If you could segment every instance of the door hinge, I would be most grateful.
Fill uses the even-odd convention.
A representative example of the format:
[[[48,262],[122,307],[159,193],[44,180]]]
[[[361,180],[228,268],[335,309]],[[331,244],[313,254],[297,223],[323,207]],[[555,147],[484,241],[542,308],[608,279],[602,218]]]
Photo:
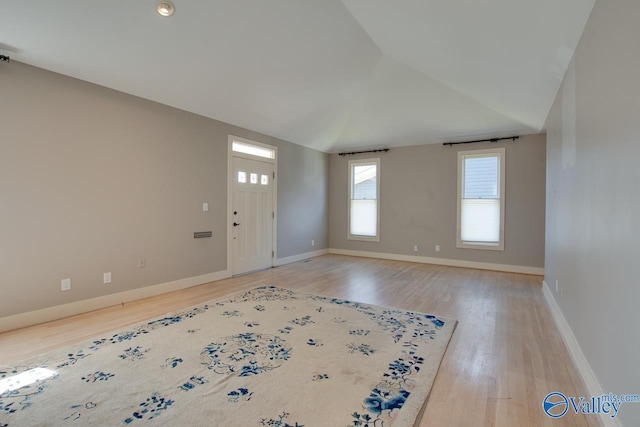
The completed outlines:
[[[272,218],[275,219],[275,212],[272,212]]]
[[[275,257],[275,251],[272,251],[272,258]]]
[[[273,172],[273,179],[275,179],[275,172]]]

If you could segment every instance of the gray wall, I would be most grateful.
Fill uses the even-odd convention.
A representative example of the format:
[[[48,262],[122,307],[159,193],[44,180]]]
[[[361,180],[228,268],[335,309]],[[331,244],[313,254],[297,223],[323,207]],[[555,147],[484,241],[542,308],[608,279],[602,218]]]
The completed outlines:
[[[283,258],[299,254],[328,248],[328,232],[329,228],[328,215],[329,196],[328,192],[329,156],[297,145],[289,144],[288,150],[280,150],[278,164],[279,173],[278,188],[278,258]],[[311,245],[313,239],[316,246]]]
[[[224,270],[226,265],[227,137],[231,134],[278,146],[279,150],[278,203],[278,256],[283,257],[311,251],[311,238],[316,240],[315,249],[327,248],[328,237],[327,216],[328,155],[223,123],[16,62],[0,66],[0,317]],[[213,239],[193,239],[193,231],[213,230]],[[72,291],[60,291],[60,279],[72,277]],[[113,273],[113,284],[102,285],[102,274],[108,271]],[[146,267],[140,270],[136,264],[139,257],[146,257]],[[210,212],[202,213],[202,202],[209,202]]]
[[[637,0],[598,0],[596,4],[547,122],[547,200],[546,279],[589,364],[606,393],[640,393],[640,342],[638,328],[640,324],[640,294],[638,261],[640,257],[640,176],[638,171],[640,127],[640,55],[638,51],[640,4]],[[640,426],[640,403],[626,403],[620,410],[619,419],[627,426]],[[556,279],[562,292],[554,292]]]
[[[514,142],[483,143],[450,147],[441,144],[395,148],[386,153],[346,156],[330,155],[330,248],[394,254],[420,256],[531,267],[544,267],[545,203],[545,135],[528,135]],[[506,146],[506,163],[505,252],[456,248],[457,184],[457,151],[479,149]],[[348,160],[356,158],[375,158],[381,158],[380,173],[381,180],[380,243],[347,240],[348,178]],[[413,247],[418,244],[420,252],[413,252]],[[435,245],[440,245],[440,252],[435,252]]]

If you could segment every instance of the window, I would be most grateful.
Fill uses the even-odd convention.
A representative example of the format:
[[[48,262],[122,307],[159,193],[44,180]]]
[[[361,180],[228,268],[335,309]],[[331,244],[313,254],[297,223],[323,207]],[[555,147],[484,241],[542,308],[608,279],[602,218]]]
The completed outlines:
[[[348,239],[355,240],[379,241],[379,175],[380,159],[365,160],[349,161],[349,226]]]
[[[458,211],[457,234],[457,247],[496,250],[504,249],[505,148],[483,150],[465,151],[458,152]]]
[[[232,143],[232,151],[251,155],[271,159],[275,159],[275,150],[265,147],[255,145],[234,140]]]

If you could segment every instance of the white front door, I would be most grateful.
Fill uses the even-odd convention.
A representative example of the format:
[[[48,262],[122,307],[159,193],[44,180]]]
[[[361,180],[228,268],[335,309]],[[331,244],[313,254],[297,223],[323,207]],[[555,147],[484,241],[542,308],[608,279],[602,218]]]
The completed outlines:
[[[273,231],[274,227],[273,194],[273,185],[274,167],[273,163],[237,157],[233,157],[233,189],[231,222],[232,220],[232,273],[235,275],[272,267],[273,263]]]

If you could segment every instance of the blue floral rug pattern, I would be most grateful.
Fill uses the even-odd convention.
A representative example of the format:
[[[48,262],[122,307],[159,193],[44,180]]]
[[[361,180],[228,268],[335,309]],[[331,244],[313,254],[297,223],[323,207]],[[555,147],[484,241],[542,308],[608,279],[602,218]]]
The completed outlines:
[[[0,427],[31,425],[133,425],[143,423],[163,425],[260,426],[307,427],[315,426],[364,427],[413,426],[422,409],[455,326],[456,322],[433,315],[296,292],[272,286],[264,286],[194,307],[99,338],[73,348],[50,353],[13,367],[0,367]]]

